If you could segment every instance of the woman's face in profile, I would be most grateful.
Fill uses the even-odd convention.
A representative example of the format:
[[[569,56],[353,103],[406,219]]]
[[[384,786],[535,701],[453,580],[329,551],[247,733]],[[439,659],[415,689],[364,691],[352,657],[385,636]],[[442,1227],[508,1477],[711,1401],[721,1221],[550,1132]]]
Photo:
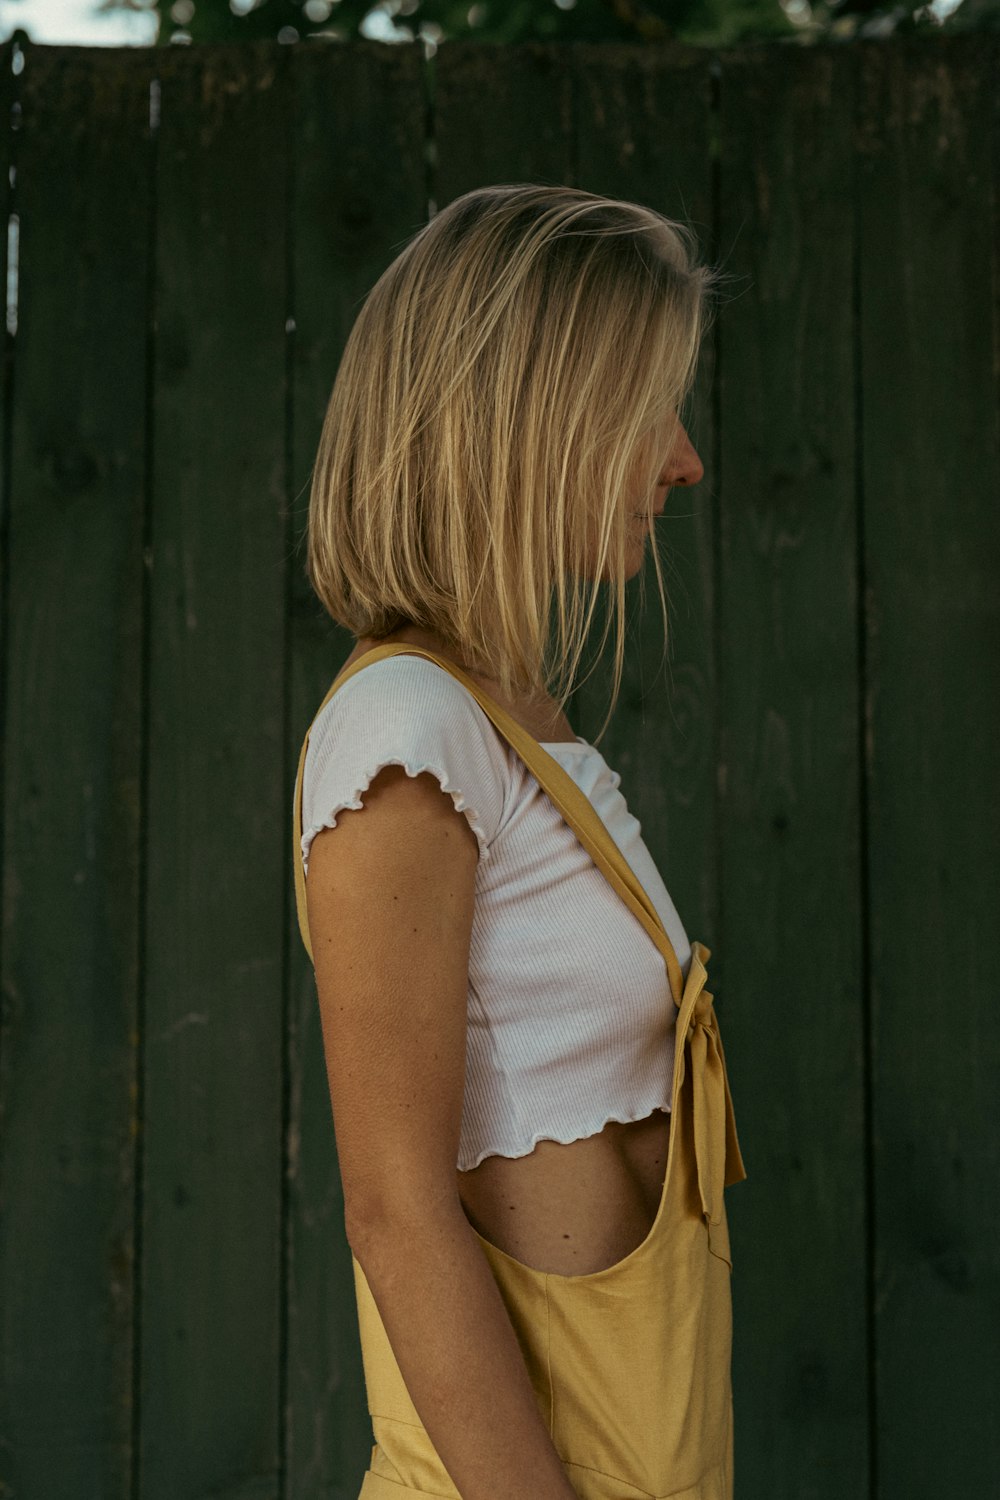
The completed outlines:
[[[665,453],[654,492],[652,510],[654,517],[662,514],[669,489],[676,484],[690,485],[697,484],[704,477],[704,466],[683,425],[679,424],[675,443],[672,451]],[[645,496],[632,493],[625,499],[630,511],[627,517],[627,538],[629,545],[626,555],[626,577],[633,577],[641,568],[645,553],[645,543],[650,533],[650,523],[647,517]]]

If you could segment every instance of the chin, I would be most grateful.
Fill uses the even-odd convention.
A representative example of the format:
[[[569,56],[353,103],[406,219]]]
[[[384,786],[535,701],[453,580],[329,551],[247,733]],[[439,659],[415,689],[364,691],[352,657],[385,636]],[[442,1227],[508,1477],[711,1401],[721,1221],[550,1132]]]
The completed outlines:
[[[645,560],[645,546],[629,548],[626,553],[624,567],[624,578],[628,580],[638,575],[642,570]],[[599,581],[610,581],[611,577],[610,571],[606,570],[600,574]]]

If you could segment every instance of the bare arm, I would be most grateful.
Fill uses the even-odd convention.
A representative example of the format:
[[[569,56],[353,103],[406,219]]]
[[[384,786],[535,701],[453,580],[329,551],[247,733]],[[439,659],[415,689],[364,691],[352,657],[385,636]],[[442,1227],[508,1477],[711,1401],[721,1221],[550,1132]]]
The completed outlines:
[[[410,778],[402,767],[384,767],[364,795],[364,808],[339,813],[337,827],[316,834],[310,850],[307,904],[349,1241],[371,1289],[414,1407],[462,1500],[577,1500],[543,1421],[517,1339],[489,1265],[458,1198],[457,1165],[464,1084],[468,969],[479,845],[467,821],[430,773]]]
[[[355,1236],[354,1253],[363,1268],[407,1388],[428,1435],[463,1500],[578,1500],[543,1422],[514,1331],[489,1266],[472,1229],[460,1209],[453,1221],[444,1217],[392,1222]]]

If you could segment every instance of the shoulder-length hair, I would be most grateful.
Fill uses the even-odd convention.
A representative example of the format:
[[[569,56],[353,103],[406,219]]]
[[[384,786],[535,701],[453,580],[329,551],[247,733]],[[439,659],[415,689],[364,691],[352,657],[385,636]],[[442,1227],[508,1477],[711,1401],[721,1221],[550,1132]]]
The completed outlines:
[[[722,273],[696,263],[691,230],[647,207],[566,186],[507,184],[481,187],[452,200],[410,239],[368,293],[347,339],[323,422],[310,492],[306,573],[328,615],[356,637],[381,638],[409,622],[438,634],[462,664],[495,680],[505,696],[549,692],[562,709],[573,687],[603,580],[614,589],[617,625],[614,680],[606,727],[620,691],[624,650],[627,533],[640,509],[652,513],[657,475],[678,436],[680,407],[692,387],[709,294]],[[656,545],[653,550],[666,641],[669,622]],[[608,612],[598,653],[608,638]]]

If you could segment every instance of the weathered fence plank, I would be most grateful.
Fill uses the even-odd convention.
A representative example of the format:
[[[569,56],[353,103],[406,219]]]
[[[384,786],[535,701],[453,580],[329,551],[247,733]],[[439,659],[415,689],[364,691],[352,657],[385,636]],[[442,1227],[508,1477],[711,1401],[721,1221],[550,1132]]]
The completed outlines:
[[[286,728],[286,787],[278,811],[287,863],[289,981],[290,1151],[288,1184],[289,1306],[287,1399],[288,1441],[288,1500],[355,1500],[371,1450],[350,1256],[344,1233],[343,1205],[315,982],[299,936],[293,895],[290,834],[295,771],[305,730],[354,642],[324,614],[306,580],[304,531],[316,448],[340,353],[363,298],[404,241],[426,221],[423,64],[417,50],[371,44],[296,51],[293,60],[295,111],[291,145],[294,350],[290,512],[295,551],[291,559],[289,605],[289,716]]]
[[[728,1197],[734,1252],[736,1467],[740,1500],[986,1494],[1000,1465],[996,1234],[996,974],[998,542],[997,39],[977,36],[809,49],[443,45],[430,63],[410,47],[248,44],[136,51],[28,46],[18,75],[0,48],[0,119],[8,212],[18,214],[17,319],[0,373],[0,624],[4,679],[0,1075],[0,1492],[56,1500],[165,1500],[212,1493],[233,1500],[354,1500],[371,1445],[316,991],[295,923],[289,829],[301,735],[352,644],[326,617],[306,582],[304,534],[315,450],[342,346],[365,294],[425,216],[481,182],[562,182],[645,202],[693,225],[704,257],[733,277],[704,344],[687,427],[706,467],[700,487],[672,492],[658,538],[671,615],[666,669],[652,559],[630,586],[629,651],[619,707],[602,743],[691,933],[708,943],[749,1179]],[[573,726],[591,738],[604,720],[607,661],[570,698]]]
[[[473,187],[500,182],[573,183],[573,109],[571,49],[528,43],[513,46],[455,42],[440,47],[434,61],[434,129],[435,143],[434,200],[439,209]]]
[[[852,175],[853,66],[850,50],[734,50],[721,57],[719,245],[750,286],[722,312],[718,333],[721,531],[717,614],[723,726],[720,755],[722,916],[718,937],[726,1037],[747,1160],[748,1184],[732,1192],[735,1315],[734,1358],[738,1480],[741,1496],[831,1500],[868,1495],[863,901],[858,642]]]
[[[1000,1261],[998,1062],[1000,1051],[998,882],[1000,701],[996,689],[1000,642],[1000,435],[997,428],[997,308],[988,288],[998,269],[996,162],[1000,41],[983,37],[969,45],[866,47],[861,54],[858,209],[866,623],[864,673],[868,793],[867,892],[870,933],[872,1124],[869,1164],[874,1207],[872,1363],[876,1385],[879,1496],[995,1493],[1000,1469]]]
[[[10,203],[18,215],[17,328],[12,351],[6,533],[7,618],[4,637],[3,1066],[0,1078],[0,1304],[3,1308],[0,1487],[5,1494],[63,1500],[131,1494],[134,1357],[134,1196],[139,1123],[142,649],[149,229],[148,56],[134,57],[128,70],[106,49],[25,49],[23,71],[12,80],[5,49],[3,127],[17,172]],[[11,92],[20,98],[19,128],[7,135]]]
[[[282,1353],[283,1119],[285,1018],[282,1006],[284,914],[275,897],[286,876],[284,729],[286,320],[285,147],[281,49],[262,43],[159,52],[155,375],[152,474],[147,853],[141,1463],[143,1500],[210,1494],[267,1500],[279,1492]]]

